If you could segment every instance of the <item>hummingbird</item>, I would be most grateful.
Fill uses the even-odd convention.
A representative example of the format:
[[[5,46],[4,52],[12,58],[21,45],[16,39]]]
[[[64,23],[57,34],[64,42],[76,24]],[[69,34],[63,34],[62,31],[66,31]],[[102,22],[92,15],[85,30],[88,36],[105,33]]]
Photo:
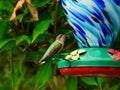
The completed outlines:
[[[55,40],[49,47],[43,56],[39,61],[40,64],[44,64],[47,60],[60,52],[63,48],[66,36],[65,34],[59,34],[56,38]]]

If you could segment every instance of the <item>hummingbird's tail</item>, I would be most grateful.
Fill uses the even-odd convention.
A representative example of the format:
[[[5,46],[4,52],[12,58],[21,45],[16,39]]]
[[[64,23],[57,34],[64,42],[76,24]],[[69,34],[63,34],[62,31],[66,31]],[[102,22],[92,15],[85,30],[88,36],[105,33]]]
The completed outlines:
[[[44,60],[39,60],[39,62],[37,63],[42,64],[46,63],[46,60],[42,59]]]

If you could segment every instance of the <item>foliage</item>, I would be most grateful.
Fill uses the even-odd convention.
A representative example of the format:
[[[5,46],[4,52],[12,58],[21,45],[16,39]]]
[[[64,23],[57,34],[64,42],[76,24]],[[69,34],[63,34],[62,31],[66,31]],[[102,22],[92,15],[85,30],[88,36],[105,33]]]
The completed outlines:
[[[55,39],[56,35],[60,33],[66,33],[70,31],[71,29],[67,22],[62,9],[60,2],[56,2],[60,0],[32,0],[32,4],[33,6],[32,8],[28,8],[28,3],[24,2],[24,3],[21,9],[20,9],[16,12],[17,16],[17,18],[13,18],[18,20],[18,24],[15,24],[16,21],[14,20],[10,22],[11,17],[18,0],[0,0],[0,70],[1,68],[0,77],[0,90],[76,90],[78,86],[80,90],[88,90],[88,89],[92,90],[97,88],[98,89],[110,90],[110,88],[112,88],[111,90],[119,90],[120,88],[119,78],[112,79],[90,78],[68,77],[60,75],[56,66],[57,62],[53,63],[55,64],[49,62],[43,65],[39,65],[38,62],[41,57],[49,46]],[[66,40],[67,38],[63,51],[66,52],[72,50],[77,47],[72,34],[68,34]],[[30,10],[35,9],[38,13],[39,20],[34,21],[36,20],[30,18],[34,15],[32,11]]]

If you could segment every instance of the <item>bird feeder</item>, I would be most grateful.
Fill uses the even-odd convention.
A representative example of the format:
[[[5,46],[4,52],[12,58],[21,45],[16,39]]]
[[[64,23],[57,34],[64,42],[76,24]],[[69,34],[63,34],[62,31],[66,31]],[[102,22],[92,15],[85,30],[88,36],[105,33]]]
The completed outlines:
[[[97,77],[113,77],[120,76],[120,54],[118,50],[111,49],[112,46],[115,40],[120,29],[120,1],[118,0],[62,0],[62,5],[64,9],[65,14],[67,18],[69,25],[73,27],[74,31],[73,33],[77,42],[79,47],[77,50],[85,50],[86,52],[80,55],[79,53],[79,58],[75,59],[75,60],[69,57],[66,59],[62,57],[58,63],[58,67],[60,70],[61,74],[65,75],[74,76],[78,76]],[[66,54],[65,56],[69,55],[70,54]]]

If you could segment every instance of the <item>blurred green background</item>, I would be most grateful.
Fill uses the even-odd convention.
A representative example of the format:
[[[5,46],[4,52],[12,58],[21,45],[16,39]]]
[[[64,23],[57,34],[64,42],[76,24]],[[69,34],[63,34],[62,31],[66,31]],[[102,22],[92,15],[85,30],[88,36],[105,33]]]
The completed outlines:
[[[15,10],[16,4],[18,4],[18,0],[0,0],[0,90],[120,90],[120,77],[112,78],[92,78],[74,77],[64,76],[60,74],[58,69],[57,68],[57,60],[51,63],[47,63],[43,65],[38,65],[39,60],[45,52],[49,45],[54,41],[56,36],[61,33],[66,33],[72,30],[72,29],[68,24],[61,5],[59,0],[31,0],[26,0],[25,1],[20,9],[16,11],[16,17],[14,16],[13,20],[10,21],[12,15]],[[63,48],[62,52],[68,52],[78,48],[77,44],[74,38],[72,33],[71,33],[67,35],[67,36],[64,48]],[[120,34],[119,34],[113,46],[114,49],[116,49],[120,50]],[[59,55],[58,55],[54,57],[59,57]],[[24,1],[24,0],[21,0],[21,2]]]

